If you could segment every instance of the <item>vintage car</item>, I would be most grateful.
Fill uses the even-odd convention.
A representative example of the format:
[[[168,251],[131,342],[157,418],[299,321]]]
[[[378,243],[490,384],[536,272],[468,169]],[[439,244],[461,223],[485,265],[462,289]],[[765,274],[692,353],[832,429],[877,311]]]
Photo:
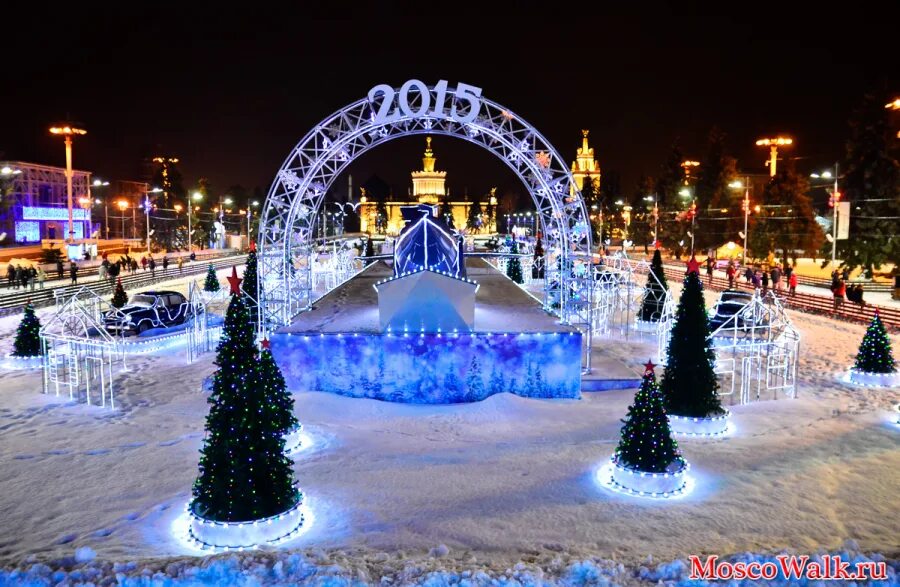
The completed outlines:
[[[107,312],[104,316],[104,324],[107,331],[116,335],[140,334],[152,328],[163,328],[180,324],[189,318],[192,313],[191,306],[182,294],[172,291],[149,291],[135,294],[127,304],[118,310]]]
[[[747,307],[753,297],[753,293],[749,291],[731,290],[725,290],[720,294],[720,298],[713,307],[709,323],[711,332],[723,326],[727,329],[736,329],[746,330],[754,326],[761,326],[765,322],[762,317],[755,315],[753,309]]]

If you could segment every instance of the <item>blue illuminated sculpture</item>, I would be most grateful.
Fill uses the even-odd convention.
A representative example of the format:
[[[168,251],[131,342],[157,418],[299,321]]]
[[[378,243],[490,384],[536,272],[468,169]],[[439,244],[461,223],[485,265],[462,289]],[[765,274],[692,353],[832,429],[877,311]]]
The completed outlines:
[[[377,284],[380,324],[383,331],[410,331],[435,333],[455,331],[468,332],[474,328],[475,294],[479,286],[465,277],[465,262],[461,247],[447,224],[436,216],[437,208],[429,205],[420,205],[400,208],[406,224],[397,240],[394,253],[394,276]]]

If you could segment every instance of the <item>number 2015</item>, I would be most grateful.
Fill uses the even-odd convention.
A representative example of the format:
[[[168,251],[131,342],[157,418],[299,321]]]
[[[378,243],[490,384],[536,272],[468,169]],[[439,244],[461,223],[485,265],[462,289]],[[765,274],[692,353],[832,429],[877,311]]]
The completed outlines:
[[[446,104],[448,93],[455,96],[450,108],[449,117],[460,124],[472,123],[479,113],[481,105],[481,88],[460,82],[455,89],[448,89],[446,80],[440,80],[433,89],[434,95],[434,103],[432,108],[432,91],[423,81],[412,79],[404,83],[398,92],[388,84],[380,84],[372,88],[368,94],[369,101],[375,110],[374,124],[391,123],[403,117],[413,118],[430,117],[442,118],[446,116]],[[421,99],[415,111],[411,108],[410,91],[418,92]],[[456,106],[461,102],[470,106],[463,114]],[[380,93],[383,99],[378,103],[376,99]]]

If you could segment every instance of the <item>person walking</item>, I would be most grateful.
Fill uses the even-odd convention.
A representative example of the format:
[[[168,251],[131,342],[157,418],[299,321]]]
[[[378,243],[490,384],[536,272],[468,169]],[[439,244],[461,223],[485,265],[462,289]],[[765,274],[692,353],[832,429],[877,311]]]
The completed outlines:
[[[834,298],[834,308],[835,313],[843,303],[846,293],[846,286],[844,280],[838,280],[837,285],[833,290]]]
[[[708,279],[709,284],[712,285],[713,271],[715,263],[710,255],[706,260],[706,271]]]
[[[771,272],[771,276],[773,288],[777,293],[781,293],[781,282],[782,274],[780,266],[776,265]]]
[[[155,272],[156,264],[155,259],[151,256],[148,263],[149,268],[151,272],[151,276],[155,277]]]
[[[189,258],[191,262],[194,262],[196,259],[196,255],[194,251],[191,251]]]
[[[32,265],[28,270],[28,279],[30,290],[33,291],[35,290],[35,286],[37,279],[38,274],[37,269]]]
[[[131,261],[130,270],[133,275],[137,271],[138,267],[138,263],[136,259],[132,258]]]
[[[148,267],[148,260],[146,256],[142,256],[141,260],[141,264],[144,272],[145,271],[146,271]]]
[[[64,267],[63,262],[61,258],[58,258],[56,262],[56,267],[57,271],[58,279],[63,279],[64,275]]]
[[[753,279],[755,274],[754,270],[750,267],[748,266],[745,271],[744,274],[745,279],[747,283],[748,284],[749,284],[753,283]]]
[[[19,271],[18,274],[20,285],[23,290],[27,288],[30,273],[28,267],[19,267]]]
[[[796,272],[793,270],[788,278],[789,287],[789,291],[791,296],[796,296],[796,290],[798,283],[798,277]]]
[[[8,288],[12,290],[15,280],[15,269],[14,265],[10,262],[7,267],[7,274]]]
[[[44,290],[44,285],[47,275],[43,269],[38,265],[37,272],[37,280],[39,285],[39,289]]]
[[[70,274],[71,284],[77,284],[77,277],[78,267],[75,261],[73,259],[70,263],[69,272]]]
[[[179,274],[183,273],[183,268],[184,262],[183,257],[179,256],[177,260],[177,265]]]
[[[752,272],[751,282],[754,288],[757,289],[761,286],[761,279],[759,269]]]
[[[108,265],[108,261],[104,260],[98,268],[98,281],[106,281],[109,271]]]
[[[167,255],[164,255],[162,261],[163,274],[166,275],[169,262]]]
[[[734,283],[736,271],[735,265],[733,260],[730,260],[726,269],[726,276],[728,280],[728,289],[734,289]]]
[[[769,285],[769,273],[764,269],[762,272],[761,276],[762,294],[764,295],[767,293]]]

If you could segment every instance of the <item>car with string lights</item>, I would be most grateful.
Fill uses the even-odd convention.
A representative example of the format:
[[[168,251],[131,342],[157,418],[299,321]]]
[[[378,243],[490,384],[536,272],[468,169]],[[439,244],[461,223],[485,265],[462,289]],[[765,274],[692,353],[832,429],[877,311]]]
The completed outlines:
[[[127,304],[120,309],[107,311],[103,316],[105,329],[112,334],[119,335],[139,335],[153,328],[164,328],[182,324],[192,316],[193,312],[192,307],[184,295],[173,291],[149,291],[133,295]]]
[[[736,290],[726,290],[721,293],[710,314],[709,324],[711,332],[715,334],[717,330],[723,327],[723,331],[739,330],[745,332],[757,327],[765,326],[768,321],[765,315],[760,314],[752,303],[754,294],[750,291]]]

